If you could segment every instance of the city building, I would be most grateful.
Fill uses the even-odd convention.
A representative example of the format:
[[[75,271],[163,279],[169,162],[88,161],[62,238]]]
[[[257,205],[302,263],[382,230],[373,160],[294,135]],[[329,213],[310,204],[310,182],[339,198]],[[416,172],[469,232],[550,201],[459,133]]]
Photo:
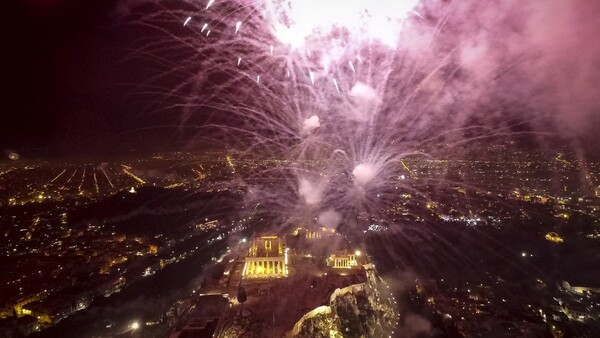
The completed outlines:
[[[185,324],[179,329],[170,334],[169,338],[204,337],[218,337],[223,326],[223,323],[227,318],[226,312],[229,304],[227,298],[217,294],[218,295],[202,295],[197,301],[196,305],[190,313]]]
[[[292,232],[292,236],[298,236],[307,240],[319,239],[331,236],[336,234],[335,229],[323,227],[298,227]]]
[[[574,285],[570,283],[567,281],[563,281],[562,283],[562,287],[567,291],[575,293],[580,295],[588,293],[593,293],[600,294],[600,287],[593,286],[589,286],[589,285],[585,286],[579,285],[581,286]]]
[[[357,257],[360,253],[359,252],[351,253],[346,251],[342,251],[335,254],[330,255],[330,256],[327,260],[327,266],[334,268],[353,268],[358,266]]]
[[[551,242],[557,243],[561,243],[564,241],[562,237],[555,232],[550,232],[545,235],[545,239]]]
[[[245,260],[243,272],[243,278],[259,278],[286,277],[288,274],[288,250],[285,246],[282,238],[278,236],[267,235],[253,238]]]

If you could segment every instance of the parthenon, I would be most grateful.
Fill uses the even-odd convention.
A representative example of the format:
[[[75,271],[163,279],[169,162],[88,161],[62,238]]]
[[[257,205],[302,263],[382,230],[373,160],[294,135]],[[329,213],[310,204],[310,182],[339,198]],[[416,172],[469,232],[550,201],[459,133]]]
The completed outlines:
[[[247,255],[245,259],[245,263],[243,273],[243,278],[256,278],[285,277],[288,275],[288,249],[284,247],[282,239],[278,236],[261,236],[253,238]]]

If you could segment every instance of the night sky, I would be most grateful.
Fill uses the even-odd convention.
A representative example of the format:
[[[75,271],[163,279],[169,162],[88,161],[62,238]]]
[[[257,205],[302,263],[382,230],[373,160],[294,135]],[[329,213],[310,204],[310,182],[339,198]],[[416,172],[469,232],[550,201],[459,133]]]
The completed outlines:
[[[127,46],[136,38],[134,30],[129,26],[117,21],[114,13],[116,1],[88,0],[9,0],[7,9],[1,11],[9,16],[2,20],[3,44],[2,63],[4,105],[0,119],[0,145],[4,152],[13,151],[34,156],[52,155],[63,156],[97,155],[107,156],[135,150],[153,150],[180,146],[180,137],[176,116],[172,114],[155,114],[149,106],[149,99],[140,96],[136,87],[153,67],[139,59],[128,61],[131,53]]]
[[[173,102],[166,102],[161,98],[140,95],[140,84],[150,75],[161,71],[153,63],[142,58],[132,58],[131,47],[139,37],[150,33],[118,20],[115,12],[119,0],[9,0],[2,2],[2,19],[3,48],[1,65],[3,104],[0,120],[0,149],[5,153],[15,151],[24,156],[110,156],[133,151],[154,151],[164,149],[178,149],[189,145],[189,138],[180,122],[181,112],[161,110]],[[574,131],[566,134],[590,157],[598,157],[600,146],[594,126],[600,123],[598,101],[590,84],[596,83],[600,70],[596,49],[597,41],[590,40],[597,32],[598,25],[573,17],[573,21],[585,23],[580,27],[571,27],[564,33],[549,32],[547,41],[570,41],[570,54],[562,56],[554,51],[567,50],[560,44],[548,43],[548,55],[559,55],[557,63],[548,63],[548,69],[556,69],[558,62],[572,66],[581,65],[580,55],[585,55],[586,67],[573,67],[573,75],[564,74],[565,80],[585,73],[588,79],[578,84],[587,89],[581,97],[572,96],[583,91],[567,82],[562,86],[567,88],[564,101],[585,105],[583,114],[575,115]],[[588,18],[599,12],[600,6],[584,1],[577,2],[590,5],[580,11]],[[566,106],[568,120],[572,104]],[[555,39],[556,36],[565,36],[573,39]],[[544,73],[539,69],[535,69],[535,74]],[[544,34],[546,27],[540,30]]]

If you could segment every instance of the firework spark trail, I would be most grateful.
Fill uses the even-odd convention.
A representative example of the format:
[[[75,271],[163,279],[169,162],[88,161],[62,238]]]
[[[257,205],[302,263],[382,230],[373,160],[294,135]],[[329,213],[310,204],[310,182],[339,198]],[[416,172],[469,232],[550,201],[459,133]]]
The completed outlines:
[[[519,64],[518,58],[501,62],[467,79],[465,75],[472,65],[463,55],[465,42],[448,39],[444,31],[447,26],[460,27],[453,15],[458,6],[455,1],[436,13],[414,1],[347,1],[226,1],[202,3],[183,1],[180,9],[161,7],[154,13],[137,18],[137,23],[154,29],[161,34],[139,44],[136,53],[153,58],[168,72],[148,79],[148,93],[166,95],[181,102],[165,109],[177,108],[185,110],[184,121],[199,113],[204,116],[203,128],[211,137],[239,150],[241,156],[279,156],[289,160],[286,165],[252,174],[247,179],[255,195],[281,205],[280,209],[288,218],[327,211],[366,210],[376,214],[399,189],[416,192],[433,180],[416,177],[402,160],[413,157],[436,158],[459,153],[469,145],[487,140],[508,139],[536,131],[517,131],[540,117],[534,115],[516,119],[501,109],[481,109],[485,102],[470,93],[470,80],[482,87],[491,87],[506,73],[512,72]],[[272,191],[256,182],[266,172],[282,180],[281,189]],[[166,89],[155,85],[163,77],[180,78],[180,84]],[[398,180],[408,170],[411,180]],[[170,29],[169,23],[177,23],[179,30]]]

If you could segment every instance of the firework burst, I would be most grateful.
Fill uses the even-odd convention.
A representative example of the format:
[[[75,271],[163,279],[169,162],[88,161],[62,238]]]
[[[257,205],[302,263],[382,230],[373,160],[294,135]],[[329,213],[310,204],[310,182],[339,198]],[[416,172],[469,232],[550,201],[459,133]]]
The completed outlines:
[[[518,58],[505,60],[473,74],[479,50],[470,39],[450,39],[447,29],[469,31],[451,18],[459,9],[452,3],[432,8],[413,0],[399,1],[232,1],[211,1],[204,3],[182,0],[175,8],[160,1],[149,15],[140,15],[135,22],[160,32],[152,41],[140,41],[137,53],[154,56],[167,70],[161,77],[179,82],[161,92],[177,99],[185,112],[183,121],[202,116],[201,133],[238,151],[238,158],[280,158],[277,165],[250,173],[240,178],[250,191],[247,198],[258,199],[268,212],[279,214],[284,224],[298,222],[335,226],[341,222],[349,227],[363,226],[395,206],[399,196],[423,193],[424,189],[433,185],[457,183],[449,179],[428,179],[410,168],[405,160],[450,158],[466,153],[471,145],[482,148],[485,140],[511,140],[520,134],[537,134],[530,126],[543,117],[533,114],[524,117],[507,111],[499,95],[474,95],[473,91],[483,94],[480,88],[493,88],[518,66]],[[494,105],[481,98],[494,96]]]

